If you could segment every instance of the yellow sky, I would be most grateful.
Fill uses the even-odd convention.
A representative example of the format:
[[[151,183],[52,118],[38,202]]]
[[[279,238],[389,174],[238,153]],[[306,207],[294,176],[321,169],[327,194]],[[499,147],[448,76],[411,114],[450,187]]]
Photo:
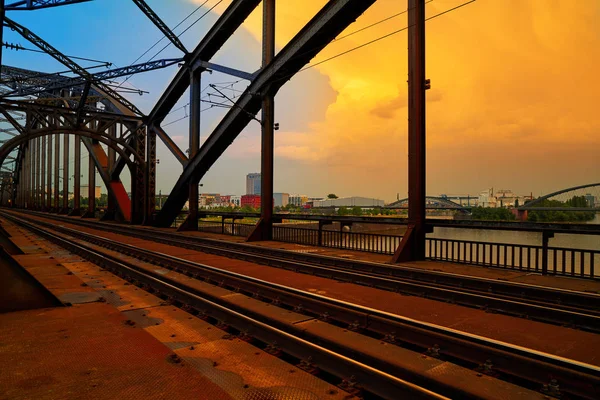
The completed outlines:
[[[427,105],[428,188],[430,194],[471,192],[493,186],[503,186],[519,192],[540,192],[600,180],[600,23],[600,2],[596,0],[479,0],[472,4],[427,22],[427,76],[432,82]],[[329,80],[329,86],[306,94],[326,110],[324,119],[310,122],[308,130],[300,132],[279,131],[276,140],[276,157],[318,168],[335,177],[336,190],[350,194],[372,193],[387,200],[406,192],[407,140],[407,33],[403,32],[314,68]],[[322,0],[279,0],[277,4],[277,45],[282,48],[326,1]],[[316,62],[406,26],[406,16],[401,16],[331,45],[315,58]],[[404,10],[405,0],[380,0],[350,28],[350,32]],[[427,5],[427,15],[431,16],[462,3],[456,0],[435,0]],[[261,6],[243,25],[259,40],[261,30],[261,11]],[[334,96],[319,96],[323,93],[334,92]],[[360,192],[353,189],[360,182]]]

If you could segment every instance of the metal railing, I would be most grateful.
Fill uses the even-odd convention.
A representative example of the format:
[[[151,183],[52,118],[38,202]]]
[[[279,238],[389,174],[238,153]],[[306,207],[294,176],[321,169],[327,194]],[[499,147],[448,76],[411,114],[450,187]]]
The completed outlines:
[[[433,260],[536,273],[578,277],[583,278],[600,279],[600,272],[597,267],[600,263],[600,250],[580,249],[548,246],[548,240],[556,232],[598,235],[598,228],[571,224],[536,224],[488,223],[478,222],[470,224],[460,221],[431,221],[432,226],[468,229],[481,229],[538,232],[542,233],[542,245],[489,242],[428,237],[426,245],[426,258]],[[278,223],[273,226],[273,240],[304,245],[359,251],[389,255],[394,254],[402,239],[401,235],[348,231],[343,230],[344,224],[359,223],[375,223],[372,219],[347,217],[307,216],[297,215],[291,219],[305,222],[297,224],[288,223],[282,224]],[[254,223],[239,223],[244,218],[255,218],[254,214],[236,216],[231,215],[223,216],[221,221],[210,220],[199,220],[199,231],[245,237],[249,236],[254,228]],[[332,229],[331,222],[340,224],[340,229]],[[391,224],[392,218],[385,218],[384,224]],[[404,221],[397,220],[396,225],[402,225]],[[207,217],[214,218],[216,214]]]
[[[346,232],[330,230],[321,230],[313,228],[302,228],[283,226],[274,226],[273,235],[273,239],[278,241],[308,245],[369,252],[381,254],[393,254],[401,240],[402,236],[359,232]]]
[[[583,278],[600,278],[595,266],[600,263],[600,250],[572,249],[568,248],[500,243],[469,241],[437,238],[427,238],[427,258],[434,260],[468,264],[547,274],[575,276]]]

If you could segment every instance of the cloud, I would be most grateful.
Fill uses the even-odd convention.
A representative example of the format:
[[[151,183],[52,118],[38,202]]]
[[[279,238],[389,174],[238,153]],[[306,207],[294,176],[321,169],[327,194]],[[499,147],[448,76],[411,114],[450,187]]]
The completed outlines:
[[[396,97],[390,100],[386,100],[379,103],[370,111],[372,114],[380,118],[388,119],[395,118],[397,112],[402,109],[408,107],[408,99],[407,88],[402,88]],[[430,89],[427,93],[427,104],[443,100],[442,99],[441,90]]]
[[[504,176],[515,191],[522,192],[544,187],[569,187],[573,178],[600,181],[600,159],[596,157],[596,168],[589,169],[591,161],[586,158],[600,150],[600,115],[597,110],[600,79],[597,69],[600,62],[600,2],[527,0],[480,1],[427,22],[427,76],[432,82],[427,104],[428,190],[432,193],[477,191],[481,185],[492,186]],[[331,98],[316,104],[318,118],[307,116],[305,126],[296,123],[291,134],[277,134],[276,156],[288,160],[302,173],[309,175],[316,191],[332,190],[349,192],[358,185],[375,196],[391,199],[399,192],[406,192],[407,172],[407,33],[403,32],[319,65],[315,69],[328,78],[304,95],[319,99],[319,90]],[[290,0],[278,3],[277,40],[281,48],[326,1]],[[403,16],[333,43],[314,59],[315,63],[406,26],[407,19]],[[404,10],[406,3],[395,0],[380,0],[346,32],[350,32]],[[460,4],[461,0],[428,3],[426,15],[431,16]],[[261,13],[258,9],[244,25],[258,40],[261,36]],[[309,82],[302,72],[291,81]],[[325,181],[323,170],[332,177]],[[277,103],[280,111],[286,104]]]

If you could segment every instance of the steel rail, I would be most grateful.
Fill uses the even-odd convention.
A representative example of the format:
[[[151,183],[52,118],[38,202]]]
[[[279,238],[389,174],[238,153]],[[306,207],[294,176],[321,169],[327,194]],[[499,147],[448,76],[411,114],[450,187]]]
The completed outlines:
[[[243,291],[255,297],[262,297],[280,304],[285,304],[291,307],[303,306],[303,312],[350,326],[359,327],[387,338],[391,337],[398,341],[412,344],[447,357],[480,366],[487,359],[493,360],[494,370],[508,376],[525,378],[542,386],[549,376],[559,378],[563,392],[583,398],[594,398],[600,379],[600,368],[512,345],[494,340],[410,319],[291,288],[178,258],[120,243],[95,235],[83,233],[69,228],[43,223],[51,229],[75,236],[76,239],[87,240],[152,263],[224,286],[230,287],[236,291]],[[13,216],[6,216],[14,221],[18,219]],[[268,321],[273,324],[277,321]]]
[[[390,270],[384,267],[377,271],[365,271],[351,270],[347,268],[315,265],[257,254],[250,254],[233,250],[224,250],[203,245],[203,251],[208,250],[214,254],[308,274],[375,287],[380,289],[462,305],[547,322],[563,326],[572,326],[585,330],[600,333],[600,310],[592,304],[582,309],[558,304],[551,307],[522,295],[518,298],[490,293],[486,290],[473,290],[448,286],[444,284],[416,282],[409,278],[393,276]],[[66,233],[73,233],[73,230],[65,227],[55,228],[51,223],[36,221],[50,228],[62,230]],[[78,232],[81,237],[94,236],[94,240],[101,241],[98,236]],[[125,245],[120,245],[120,251],[124,252],[128,250]],[[112,243],[109,239],[105,239],[104,245]],[[173,246],[173,241],[162,241]],[[152,236],[153,241],[159,240]],[[584,296],[589,299],[594,296]],[[143,255],[139,258],[146,259]]]
[[[101,230],[106,230],[157,242],[266,265],[372,286],[387,290],[501,312],[506,314],[535,319],[560,325],[576,326],[589,331],[600,332],[600,295],[520,283],[502,282],[491,279],[370,262],[343,259],[336,257],[299,253],[250,245],[189,236],[144,228],[123,227],[112,224],[78,221],[69,218],[48,216],[40,212],[38,215]]]
[[[287,353],[301,360],[309,359],[320,368],[342,379],[354,376],[367,391],[383,398],[395,399],[402,398],[433,399],[448,399],[446,397],[401,379],[302,338],[232,309],[202,297],[195,293],[193,288],[157,273],[144,272],[134,266],[105,255],[87,247],[11,216],[6,217],[12,221],[64,248],[69,251],[131,280],[157,292],[174,302],[178,302],[196,310],[201,310],[202,316],[209,316],[219,321],[227,321],[227,325],[233,326],[237,330],[266,344],[275,343]]]

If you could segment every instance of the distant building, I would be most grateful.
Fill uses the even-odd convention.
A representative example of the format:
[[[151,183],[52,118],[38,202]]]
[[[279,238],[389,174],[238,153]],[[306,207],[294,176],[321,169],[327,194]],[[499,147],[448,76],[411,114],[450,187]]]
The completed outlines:
[[[273,194],[274,200],[274,206],[284,207],[288,205],[289,203],[289,197],[290,197],[288,193],[275,193]]]
[[[585,201],[587,201],[589,207],[595,207],[596,205],[596,196],[592,195],[588,193],[588,194],[585,195]]]
[[[516,203],[523,204],[522,198],[515,194],[510,190],[498,190],[495,195],[496,200],[497,204],[497,207],[514,207]]]
[[[479,194],[478,201],[478,205],[481,207],[489,207],[493,208],[497,207],[497,201],[495,196],[493,196],[493,189],[488,189],[484,191],[483,191]]]
[[[214,206],[219,206],[221,203],[221,195],[218,193],[201,193],[198,198],[199,206],[203,207]]]
[[[231,195],[230,198],[230,204],[236,207],[240,207],[241,205],[241,196],[235,195]]]
[[[295,206],[300,207],[304,205],[308,202],[308,196],[304,195],[293,195],[289,196],[289,204],[291,204]]]
[[[260,208],[261,204],[261,195],[259,194],[249,194],[241,196],[240,206],[242,207],[249,206],[255,208]]]
[[[230,206],[231,204],[231,195],[221,195],[220,198],[220,203],[221,205]]]
[[[246,194],[249,195],[260,195],[261,193],[261,174],[259,173],[251,173],[246,176]]]
[[[88,190],[89,186],[87,185],[81,185],[80,188],[80,196],[83,198],[88,198],[89,196]],[[95,186],[95,198],[100,198],[101,194],[101,186]]]
[[[357,206],[362,207],[384,207],[384,201],[380,199],[362,197],[356,196],[344,198],[332,199],[317,200],[312,202],[312,206],[316,208],[325,207],[353,207]]]

